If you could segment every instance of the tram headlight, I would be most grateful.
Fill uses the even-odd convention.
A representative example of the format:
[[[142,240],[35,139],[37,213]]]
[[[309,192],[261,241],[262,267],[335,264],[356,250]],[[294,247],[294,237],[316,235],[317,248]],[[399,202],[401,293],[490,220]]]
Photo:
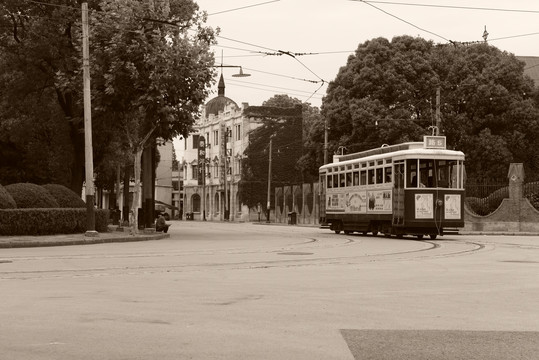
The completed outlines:
[[[438,207],[442,207],[443,203],[443,200],[442,199],[438,199],[436,203],[436,204]]]

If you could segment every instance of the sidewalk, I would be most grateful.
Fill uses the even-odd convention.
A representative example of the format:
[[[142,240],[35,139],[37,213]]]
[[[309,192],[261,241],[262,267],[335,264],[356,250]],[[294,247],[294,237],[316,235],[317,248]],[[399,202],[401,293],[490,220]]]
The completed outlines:
[[[49,246],[82,245],[107,243],[120,242],[130,242],[139,241],[158,240],[171,237],[169,233],[145,233],[142,231],[137,235],[132,235],[128,232],[122,231],[116,231],[116,226],[109,226],[109,231],[105,233],[100,233],[96,236],[85,236],[85,234],[63,234],[36,236],[28,236],[24,235],[16,236],[0,236],[0,248],[44,247]]]

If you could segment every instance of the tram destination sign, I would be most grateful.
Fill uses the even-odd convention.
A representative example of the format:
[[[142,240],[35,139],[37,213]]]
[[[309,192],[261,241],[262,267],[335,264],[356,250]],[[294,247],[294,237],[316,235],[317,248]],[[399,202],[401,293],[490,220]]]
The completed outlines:
[[[424,136],[424,148],[433,149],[446,149],[446,137],[444,136]]]

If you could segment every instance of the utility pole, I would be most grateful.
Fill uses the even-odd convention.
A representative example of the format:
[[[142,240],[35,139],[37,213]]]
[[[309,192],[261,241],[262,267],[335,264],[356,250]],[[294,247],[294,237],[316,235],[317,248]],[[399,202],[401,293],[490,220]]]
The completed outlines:
[[[83,54],[83,88],[84,110],[84,123],[85,145],[85,191],[87,214],[87,230],[84,236],[97,236],[98,234],[95,230],[95,217],[94,202],[95,194],[93,174],[93,157],[92,134],[91,109],[90,76],[89,53],[89,35],[88,12],[88,4],[84,0],[81,5],[82,9],[82,32]]]
[[[325,118],[324,121],[324,164],[328,164],[328,131],[327,118]]]
[[[270,214],[271,194],[271,180],[272,160],[272,138],[270,138],[269,149],[269,157],[268,174],[268,178],[267,199],[267,207],[266,222],[269,223],[270,221]]]
[[[225,204],[225,211],[224,218],[225,220],[229,220],[229,206],[228,191],[227,187],[228,177],[228,151],[227,146],[229,134],[229,130],[225,125],[224,144],[224,148],[225,152],[224,155],[224,163],[225,167],[224,172],[224,182]]]
[[[436,94],[436,131],[435,135],[438,136],[440,132],[441,123],[440,106],[440,87],[437,87]]]

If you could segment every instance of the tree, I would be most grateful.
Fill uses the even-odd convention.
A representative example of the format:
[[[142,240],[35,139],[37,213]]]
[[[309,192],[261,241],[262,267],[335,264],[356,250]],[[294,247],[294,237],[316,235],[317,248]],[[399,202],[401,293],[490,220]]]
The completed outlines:
[[[97,106],[96,116],[108,121],[125,139],[124,145],[133,156],[134,164],[135,190],[130,222],[136,232],[137,226],[137,210],[140,206],[140,173],[141,155],[145,147],[156,139],[170,140],[179,135],[186,137],[192,129],[195,117],[208,94],[214,71],[212,67],[214,59],[208,48],[214,40],[213,30],[201,27],[204,17],[197,13],[198,6],[191,1],[183,0],[155,2],[151,1],[141,2],[134,0],[107,0],[100,3],[101,11],[95,18],[93,49],[94,67],[93,83],[97,94],[94,99]],[[192,36],[188,29],[196,27]]]
[[[101,169],[99,159],[121,158],[122,154],[117,152],[105,157],[104,152],[110,150],[137,153],[134,149],[143,146],[140,142],[147,134],[167,140],[179,134],[188,134],[192,126],[194,117],[208,92],[207,88],[212,78],[213,55],[209,51],[209,46],[214,40],[213,29],[202,27],[206,16],[199,12],[197,4],[190,0],[102,0],[90,0],[90,40],[94,152],[96,169]],[[2,110],[11,109],[25,99],[41,97],[61,111],[63,121],[68,127],[72,158],[70,163],[64,165],[69,169],[71,189],[80,193],[84,176],[84,145],[82,120],[81,13],[78,0],[52,0],[46,3],[5,0],[0,6],[4,15],[0,15],[0,37],[2,80],[4,86]],[[118,142],[118,146],[108,147],[110,141]],[[32,120],[37,122],[38,118],[33,113]]]
[[[28,104],[38,104],[48,111],[44,114],[56,117],[60,114],[69,139],[69,144],[64,144],[64,152],[72,156],[62,165],[69,175],[68,186],[79,194],[82,187],[84,159],[84,143],[81,131],[82,116],[80,102],[80,92],[76,88],[63,86],[60,81],[60,74],[67,74],[71,77],[77,77],[79,89],[82,83],[77,60],[81,57],[76,46],[78,40],[75,36],[77,24],[80,32],[80,14],[78,1],[52,1],[51,4],[12,0],[6,0],[1,3],[0,28],[0,46],[2,57],[0,64],[2,76],[1,83],[3,100],[0,120],[4,123],[8,121],[6,113],[13,119],[11,123],[13,131],[24,131],[29,123],[39,124],[43,119],[35,105],[27,107]],[[32,168],[22,168],[22,176],[33,173]],[[17,144],[28,143],[30,135],[22,137]],[[21,121],[23,117],[28,117],[28,122]]]
[[[201,105],[209,92],[209,86],[212,81],[214,58],[208,47],[215,41],[213,29],[204,27],[205,14],[198,12],[198,5],[191,0],[90,0],[90,55],[92,95],[92,122],[93,128],[95,169],[108,172],[117,167],[100,164],[111,159],[122,159],[130,154],[135,167],[136,196],[133,207],[139,207],[138,195],[140,184],[140,156],[145,146],[158,138],[169,140],[179,135],[188,136]],[[10,89],[5,101],[19,105],[22,98],[47,91],[55,96],[55,106],[62,111],[64,121],[69,127],[73,158],[70,168],[71,178],[70,187],[79,193],[82,186],[84,163],[84,146],[82,128],[82,83],[81,16],[78,1],[52,0],[46,3],[6,0],[1,6],[7,15],[0,17],[0,48],[6,50],[2,70],[6,70],[5,77],[10,83],[21,84]],[[137,217],[133,215],[135,230]]]
[[[421,141],[423,136],[431,133],[429,127],[435,125],[436,89],[440,87],[442,100],[441,109],[442,119],[441,134],[447,136],[449,146],[464,151],[467,156],[467,172],[470,177],[480,178],[505,176],[508,164],[486,168],[478,164],[494,164],[501,160],[524,162],[529,174],[538,171],[539,152],[534,145],[539,132],[537,107],[533,100],[534,92],[533,83],[523,75],[523,63],[519,62],[514,55],[503,52],[487,44],[467,46],[439,45],[420,38],[402,36],[391,39],[377,38],[359,45],[355,53],[340,70],[335,80],[329,84],[327,94],[323,101],[322,113],[329,125],[329,150],[334,151],[341,145],[353,152],[407,141]],[[477,152],[477,142],[487,144],[486,139],[495,140],[498,147],[495,152]]]
[[[261,106],[251,106],[244,110],[244,115],[256,119],[262,124],[249,133],[249,144],[244,153],[245,157],[242,161],[242,179],[239,185],[239,191],[240,201],[250,207],[255,207],[258,203],[265,204],[267,199],[267,195],[269,160],[269,142],[272,138],[272,158],[271,183],[278,186],[301,183],[303,179],[297,162],[302,153],[303,142],[302,135],[302,102],[291,98],[286,95],[276,95]]]

